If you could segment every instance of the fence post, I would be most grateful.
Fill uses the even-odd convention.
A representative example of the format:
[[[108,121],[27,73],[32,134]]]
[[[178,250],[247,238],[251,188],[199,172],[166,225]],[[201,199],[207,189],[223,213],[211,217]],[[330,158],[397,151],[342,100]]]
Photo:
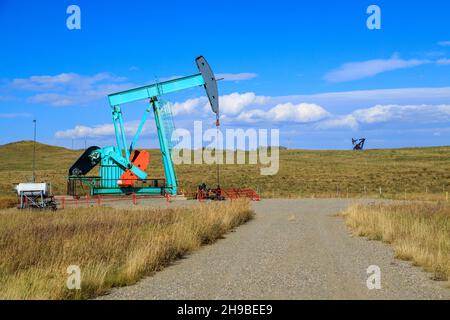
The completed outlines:
[[[446,192],[446,200],[448,203],[449,199],[449,194],[450,193]]]
[[[61,200],[61,203],[62,209],[65,209],[65,197],[63,196]]]
[[[133,193],[132,196],[132,201],[133,205],[137,205],[137,197],[135,193]]]
[[[89,197],[90,196],[86,195],[86,204],[88,208],[89,206]]]
[[[380,199],[382,196],[382,189],[380,186],[379,189]]]
[[[99,195],[97,195],[97,203],[100,208],[101,205],[101,196]]]

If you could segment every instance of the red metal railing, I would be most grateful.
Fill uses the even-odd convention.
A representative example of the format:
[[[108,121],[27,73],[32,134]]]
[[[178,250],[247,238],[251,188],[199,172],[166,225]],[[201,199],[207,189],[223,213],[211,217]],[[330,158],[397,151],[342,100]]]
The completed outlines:
[[[228,189],[224,190],[225,194],[226,194],[227,198],[231,199],[231,200],[239,198],[248,198],[252,200],[253,201],[260,201],[261,199],[259,195],[257,194],[255,190],[248,188],[240,189],[242,188],[230,188],[232,189]]]
[[[140,195],[132,194],[130,195],[101,195],[91,196],[87,195],[78,197],[66,196],[56,196],[55,201],[57,202],[58,208],[62,209],[69,208],[76,208],[108,205],[108,204],[120,202],[125,203],[129,203],[132,205],[137,205],[141,200],[150,199],[165,199],[168,204],[173,200],[170,194],[160,195],[162,196],[148,195]],[[240,198],[247,198],[253,201],[260,201],[261,199],[255,190],[248,188],[232,188],[223,190],[224,193],[227,199],[232,200]],[[202,192],[198,192],[197,195],[197,201],[203,201],[205,200]]]
[[[59,196],[55,197],[55,201],[57,202],[58,208],[62,209],[69,208],[76,208],[97,206],[108,205],[108,204],[121,202],[124,203],[129,203],[133,205],[137,205],[140,200],[149,199],[165,199],[167,203],[172,201],[171,195],[167,194],[163,196],[153,196],[155,195],[147,196],[139,196],[135,194],[130,194],[132,195],[116,196],[99,195],[92,197],[88,195],[79,197],[65,196]]]

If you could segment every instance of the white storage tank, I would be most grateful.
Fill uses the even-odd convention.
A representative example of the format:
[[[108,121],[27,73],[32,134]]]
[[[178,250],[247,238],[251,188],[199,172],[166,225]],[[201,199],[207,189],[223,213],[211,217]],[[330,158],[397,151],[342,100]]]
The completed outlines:
[[[28,195],[41,195],[45,197],[49,195],[50,188],[48,183],[21,183],[16,186],[17,195],[18,193],[19,197],[21,194]]]

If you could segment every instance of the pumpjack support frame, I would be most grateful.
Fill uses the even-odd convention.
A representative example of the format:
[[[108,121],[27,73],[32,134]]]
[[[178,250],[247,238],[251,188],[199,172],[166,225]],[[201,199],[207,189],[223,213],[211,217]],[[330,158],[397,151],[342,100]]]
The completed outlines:
[[[74,175],[74,171],[79,173],[73,165],[69,173],[69,184],[72,183],[72,190],[74,181],[81,181],[89,186],[91,195],[114,194],[126,194],[130,193],[152,195],[158,195],[165,194],[176,195],[178,191],[178,182],[170,151],[170,141],[167,141],[167,133],[163,121],[161,111],[163,106],[159,98],[164,95],[196,87],[203,86],[210,102],[212,110],[216,115],[216,121],[218,125],[219,115],[219,99],[216,79],[209,65],[203,56],[199,56],[195,60],[199,73],[189,76],[157,83],[111,94],[107,96],[111,107],[117,145],[103,148],[95,148],[78,160],[79,166],[83,166],[82,175]],[[142,182],[148,181],[148,174],[135,165],[130,158],[136,145],[139,136],[146,122],[149,112],[153,111],[163,163],[165,176],[164,186],[143,186],[121,187],[121,177],[125,171],[129,171],[133,174]],[[131,143],[128,148],[121,107],[125,104],[141,100],[149,100],[149,104],[146,109]],[[100,176],[89,179],[85,176],[87,168],[92,169],[98,162],[100,165]]]

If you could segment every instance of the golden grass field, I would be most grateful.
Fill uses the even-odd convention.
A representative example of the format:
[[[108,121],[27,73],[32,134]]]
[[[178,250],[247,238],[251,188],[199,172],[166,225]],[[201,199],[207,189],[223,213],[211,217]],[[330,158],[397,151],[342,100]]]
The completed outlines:
[[[408,203],[385,204],[367,205],[354,205],[342,213],[349,227],[355,235],[367,237],[373,240],[380,240],[390,244],[393,248],[397,257],[404,260],[412,261],[415,265],[422,266],[425,270],[433,273],[436,280],[450,281],[450,206],[446,203],[433,203],[412,202]]]
[[[14,209],[1,209],[13,206],[17,202],[12,184],[30,180],[33,142],[20,142],[0,146],[0,293],[0,298],[51,299],[82,299],[96,296],[115,286],[127,285],[135,282],[144,275],[157,271],[177,258],[215,240],[231,229],[251,218],[253,214],[247,202],[240,201],[215,204],[200,204],[194,208],[162,209],[120,209],[97,208],[40,212],[18,211]],[[399,258],[410,260],[435,274],[436,279],[449,280],[450,226],[450,206],[447,202],[447,191],[450,186],[450,147],[355,151],[326,151],[280,150],[280,172],[274,176],[260,176],[259,165],[221,165],[221,187],[252,187],[264,197],[377,197],[384,198],[434,200],[430,203],[416,202],[352,207],[343,213],[348,225],[355,234],[390,243]],[[37,181],[50,182],[55,194],[64,194],[66,190],[66,177],[68,169],[83,151],[37,144]],[[214,186],[216,165],[180,165],[176,168],[181,187],[186,193],[193,192],[201,181]],[[82,291],[70,291],[65,288],[68,265],[80,265],[82,272]],[[158,150],[151,150],[151,165],[148,171],[151,178],[163,178],[162,161]]]
[[[0,299],[82,299],[94,297],[103,293],[112,287],[132,284],[142,277],[161,269],[176,259],[199,248],[203,245],[212,243],[229,231],[252,218],[254,213],[250,210],[248,201],[237,201],[209,204],[199,204],[193,207],[182,207],[171,209],[122,209],[100,208],[61,210],[56,213],[23,211],[19,215],[15,209],[5,209],[0,211]],[[66,283],[68,276],[66,268],[70,265],[78,265],[81,270],[81,290],[67,290]]]
[[[432,148],[369,150],[361,152],[349,151],[336,151],[280,150],[280,170],[276,176],[260,176],[260,165],[221,165],[221,187],[247,187],[254,188],[264,197],[381,197],[387,198],[406,199],[446,200],[446,191],[450,191],[450,147],[436,147]],[[0,190],[3,197],[9,194],[13,198],[12,184],[16,182],[29,181],[32,175],[32,141],[24,141],[0,146]],[[41,144],[37,144],[37,180],[51,182],[54,194],[64,194],[66,190],[66,178],[68,169],[83,151],[73,150]],[[176,169],[181,188],[185,193],[193,192],[199,183],[204,182],[213,187],[216,182],[216,165],[177,165]],[[160,150],[150,150],[151,158],[150,168],[147,170],[150,178],[164,178]]]

